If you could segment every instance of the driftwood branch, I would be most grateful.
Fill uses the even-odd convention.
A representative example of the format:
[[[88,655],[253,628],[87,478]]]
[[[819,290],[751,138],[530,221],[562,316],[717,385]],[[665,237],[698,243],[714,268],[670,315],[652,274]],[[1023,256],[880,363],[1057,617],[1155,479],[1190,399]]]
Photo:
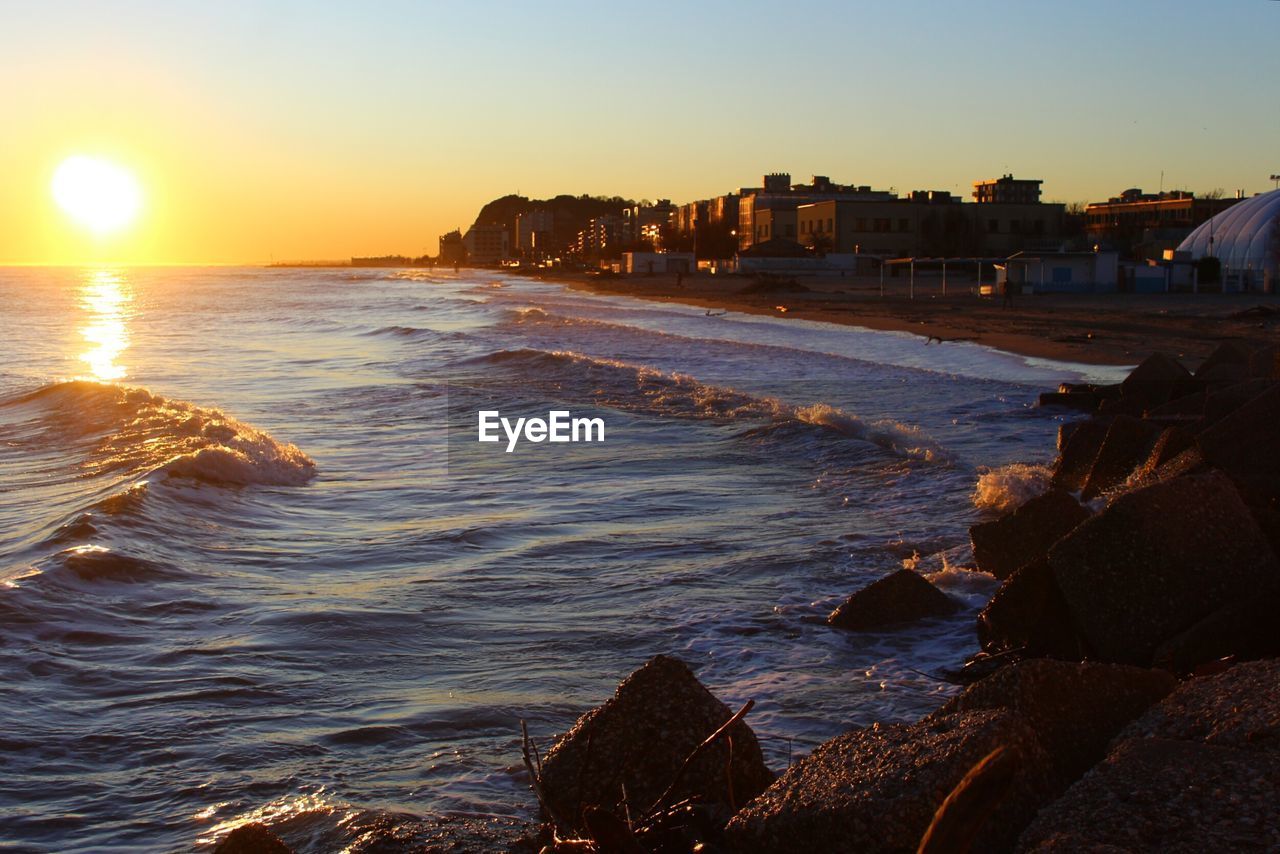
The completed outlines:
[[[675,790],[687,769],[700,753],[707,748],[728,731],[733,725],[742,720],[754,706],[754,700],[748,700],[744,706],[695,748],[686,758],[678,770],[672,781],[647,812],[651,815],[658,811]]]
[[[553,830],[558,836],[559,830],[569,828],[558,816],[548,801],[541,787],[540,778],[540,757],[536,768],[533,757],[536,753],[536,749],[529,736],[526,720],[520,719],[522,738],[522,754],[524,764],[528,772],[535,795],[546,816],[553,826]]]

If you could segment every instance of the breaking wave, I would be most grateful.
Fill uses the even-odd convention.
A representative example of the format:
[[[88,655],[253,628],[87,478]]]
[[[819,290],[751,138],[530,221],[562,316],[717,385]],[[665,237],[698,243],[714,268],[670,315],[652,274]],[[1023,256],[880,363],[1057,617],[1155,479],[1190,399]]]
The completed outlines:
[[[37,449],[48,444],[89,443],[82,471],[90,475],[115,471],[133,475],[158,474],[193,478],[217,484],[299,486],[313,479],[316,469],[314,461],[293,444],[279,442],[264,431],[241,422],[219,410],[156,395],[146,389],[79,380],[52,384],[0,404],[0,408],[22,420],[17,443]]]
[[[1012,511],[1027,501],[1047,491],[1052,484],[1052,471],[1048,466],[1014,463],[984,472],[979,477],[972,495],[973,505],[979,509],[1003,513]]]
[[[949,460],[946,453],[916,428],[890,420],[870,422],[828,404],[794,405],[769,396],[759,396],[722,386],[706,384],[686,374],[665,371],[606,358],[599,358],[568,351],[546,351],[526,348],[499,351],[472,361],[512,366],[528,373],[532,381],[562,384],[571,380],[587,389],[595,404],[627,411],[638,411],[670,417],[703,418],[728,421],[761,420],[776,424],[799,423],[823,429],[848,438],[869,442],[896,454],[932,462]]]

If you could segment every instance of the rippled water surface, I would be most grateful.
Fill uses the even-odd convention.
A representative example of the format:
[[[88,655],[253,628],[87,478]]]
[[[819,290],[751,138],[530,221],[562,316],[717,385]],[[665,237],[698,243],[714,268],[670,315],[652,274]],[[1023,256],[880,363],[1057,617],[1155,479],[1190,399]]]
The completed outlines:
[[[524,821],[534,814],[519,766],[519,719],[547,739],[610,694],[618,680],[656,652],[679,654],[729,706],[756,699],[752,723],[774,768],[854,724],[917,717],[948,691],[932,674],[973,651],[972,618],[992,589],[989,579],[963,570],[975,481],[985,468],[1049,460],[1058,421],[1031,406],[1037,392],[1078,372],[964,344],[924,347],[920,338],[585,294],[495,273],[258,269],[12,270],[0,270],[0,659],[5,721],[0,738],[0,843],[32,851],[191,850],[248,818],[264,818],[303,851],[358,847],[375,824],[413,842],[430,837],[410,816],[486,814]],[[968,607],[954,618],[870,637],[831,632],[821,620],[844,595],[906,562],[915,564]],[[473,441],[480,408],[527,416],[562,408],[604,418],[607,440],[601,445],[526,445],[512,453]]]

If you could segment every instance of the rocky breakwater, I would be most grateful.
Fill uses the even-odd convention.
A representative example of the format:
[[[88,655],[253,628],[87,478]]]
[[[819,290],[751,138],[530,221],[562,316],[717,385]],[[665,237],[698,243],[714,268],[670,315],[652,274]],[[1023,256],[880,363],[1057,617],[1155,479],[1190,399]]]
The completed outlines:
[[[551,850],[792,852],[1143,851],[1278,850],[1280,767],[1280,661],[1280,559],[1280,350],[1223,344],[1194,374],[1169,357],[1152,355],[1118,386],[1065,386],[1041,400],[1084,415],[1063,425],[1051,489],[1003,516],[971,528],[975,564],[1003,582],[977,621],[980,652],[965,672],[984,673],[944,706],[916,723],[873,725],[846,733],[822,745],[772,780],[744,718],[713,698],[681,663],[659,657],[625,682],[615,698],[587,716],[552,750],[537,777],[560,837]],[[851,631],[886,631],[953,612],[956,604],[914,572],[898,571],[854,594],[829,616],[831,626]]]

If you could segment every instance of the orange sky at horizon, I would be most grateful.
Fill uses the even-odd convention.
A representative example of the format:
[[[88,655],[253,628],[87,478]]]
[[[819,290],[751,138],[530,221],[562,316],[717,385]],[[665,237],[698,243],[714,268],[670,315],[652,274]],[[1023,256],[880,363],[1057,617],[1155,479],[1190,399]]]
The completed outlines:
[[[929,15],[887,4],[817,0],[801,19],[769,3],[686,4],[657,0],[643,8],[604,8],[588,2],[430,4],[393,0],[366,9],[290,2],[230,3],[58,0],[28,5],[2,0],[6,26],[0,30],[0,117],[0,264],[250,264],[388,254],[436,254],[439,234],[469,225],[484,202],[513,192],[540,199],[562,193],[689,201],[756,185],[764,172],[789,171],[798,183],[815,174],[886,190],[941,189],[968,197],[972,182],[1006,173],[1043,180],[1046,201],[1100,200],[1127,188],[1267,191],[1280,124],[1242,81],[1276,79],[1280,63],[1267,34],[1280,4],[1240,4],[1206,17],[1193,8],[1140,0],[1124,5],[1087,0],[1072,17],[1013,0],[931,5]],[[104,158],[132,172],[143,190],[142,209],[133,225],[107,238],[94,238],[57,208],[49,187],[55,168],[73,154]],[[1139,32],[1144,46],[1193,41],[1217,62],[1148,62],[1132,39]],[[857,40],[857,51],[811,40],[813,20],[833,35]],[[1086,45],[1082,52],[1046,59],[1046,44]],[[761,34],[771,34],[766,64],[754,66]],[[972,50],[999,35],[1000,51]]]

